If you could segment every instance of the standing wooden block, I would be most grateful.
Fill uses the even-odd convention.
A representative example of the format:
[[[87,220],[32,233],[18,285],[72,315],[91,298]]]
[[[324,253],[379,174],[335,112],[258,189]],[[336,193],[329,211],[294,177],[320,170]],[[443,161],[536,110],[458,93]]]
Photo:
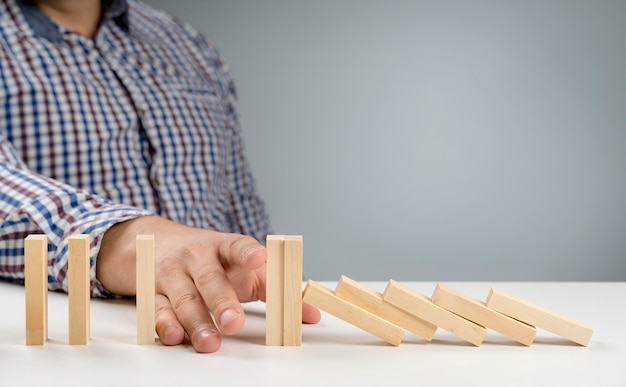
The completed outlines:
[[[266,239],[267,258],[266,263],[266,345],[271,346],[283,346],[284,314],[284,245],[285,237],[281,235],[268,235]]]
[[[47,314],[48,292],[48,274],[47,247],[48,241],[46,235],[37,235],[33,234],[26,237],[24,241],[25,269],[25,305],[26,345],[44,345],[47,339],[47,328],[48,318]]]
[[[404,335],[404,330],[388,321],[354,305],[336,296],[334,292],[313,281],[309,280],[303,294],[303,300],[308,303],[324,311],[372,334],[384,340],[390,344],[396,346],[400,344]]]
[[[154,235],[136,235],[136,297],[137,345],[155,344],[155,242]]]
[[[68,291],[69,313],[69,345],[87,345],[89,338],[89,327],[90,323],[89,319],[90,285],[90,242],[89,235],[82,234],[69,236],[68,244]]]
[[[284,283],[283,294],[284,299],[283,308],[283,346],[300,346],[302,343],[302,290],[303,268],[303,241],[302,236],[286,236],[284,242],[284,268],[283,279]]]
[[[383,295],[384,300],[418,317],[452,333],[476,346],[480,346],[486,334],[486,329],[481,326],[448,311],[436,305],[427,297],[393,280],[390,280]]]
[[[483,302],[462,293],[448,286],[442,284],[438,284],[433,294],[432,301],[437,305],[449,311],[484,327],[492,329],[526,346],[530,346],[532,343],[536,334],[536,328],[497,312],[487,307]]]
[[[587,346],[591,339],[593,333],[593,329],[584,324],[522,299],[498,289],[492,288],[487,299],[486,303],[489,308],[526,323],[546,330],[560,336],[568,339],[583,346]]]
[[[419,318],[384,301],[382,294],[363,285],[343,275],[339,281],[336,288],[335,293],[338,297],[344,300],[384,319],[429,341],[431,340],[435,333],[437,326]]]

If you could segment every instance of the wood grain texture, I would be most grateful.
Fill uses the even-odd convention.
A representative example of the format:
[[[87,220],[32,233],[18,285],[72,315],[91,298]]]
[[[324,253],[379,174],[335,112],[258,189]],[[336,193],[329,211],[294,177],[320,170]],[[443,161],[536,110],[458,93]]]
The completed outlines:
[[[434,304],[431,299],[393,280],[390,280],[383,294],[383,299],[399,308],[404,310],[447,331],[448,331],[476,346],[480,346],[486,334],[486,329],[481,326],[448,311]]]
[[[68,292],[69,314],[69,345],[85,345],[89,342],[90,310],[90,239],[89,235],[83,234],[70,236],[68,240]]]
[[[47,248],[48,240],[46,235],[34,234],[27,236],[24,240],[25,280],[25,311],[26,345],[44,345],[47,339],[48,321],[47,305],[48,303],[48,275]]]
[[[266,239],[267,258],[266,261],[266,327],[265,344],[268,346],[283,346],[284,317],[284,243],[285,237],[282,235],[268,235]]]
[[[438,284],[433,294],[432,299],[433,303],[451,312],[467,319],[479,325],[489,328],[522,344],[527,346],[531,345],[536,334],[536,328],[507,316],[489,308],[482,302],[455,289],[443,284]]]
[[[302,343],[302,293],[303,263],[303,240],[302,236],[296,235],[291,236],[285,236],[284,245],[284,266],[283,281],[284,285],[283,292],[283,346],[300,346]]]
[[[340,298],[396,325],[429,341],[433,339],[437,326],[419,318],[391,304],[384,301],[382,293],[373,290],[346,276],[342,276],[339,281],[335,290],[335,294]]]
[[[492,288],[488,296],[486,304],[489,308],[523,322],[548,331],[557,335],[568,339],[583,346],[588,346],[593,334],[593,329],[585,324],[570,318],[521,298],[498,289]]]
[[[136,235],[136,303],[137,345],[147,345],[155,343],[155,240],[154,235]]]
[[[396,346],[400,345],[405,331],[401,328],[384,319],[354,305],[340,298],[331,290],[313,281],[309,280],[305,288],[303,295],[303,300],[308,303],[332,315],[366,331],[384,340],[390,344]]]

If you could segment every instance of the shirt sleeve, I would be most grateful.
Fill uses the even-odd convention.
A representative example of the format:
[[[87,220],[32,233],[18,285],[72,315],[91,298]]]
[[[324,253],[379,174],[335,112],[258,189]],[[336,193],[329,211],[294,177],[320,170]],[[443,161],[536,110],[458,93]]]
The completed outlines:
[[[103,235],[110,227],[119,222],[150,214],[145,210],[113,203],[106,199],[75,188],[35,173],[28,169],[20,159],[10,144],[4,137],[0,136],[0,277],[7,280],[20,282],[24,280],[24,238],[30,234],[46,234],[48,238],[48,286],[50,290],[62,290],[67,292],[68,238],[75,234],[90,234],[90,259],[91,293],[93,297],[107,297],[111,295],[96,278],[96,260]]]

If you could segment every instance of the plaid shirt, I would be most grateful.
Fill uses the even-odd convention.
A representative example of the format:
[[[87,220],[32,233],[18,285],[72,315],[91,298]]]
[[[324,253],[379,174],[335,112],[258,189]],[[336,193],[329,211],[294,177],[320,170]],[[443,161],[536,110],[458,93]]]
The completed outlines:
[[[55,24],[36,7],[32,0],[0,0],[0,277],[19,281],[24,279],[23,240],[30,233],[46,233],[49,239],[49,288],[67,290],[67,240],[71,234],[82,233],[91,234],[92,294],[99,297],[107,293],[95,278],[95,261],[103,233],[115,223],[148,214],[156,214],[187,225],[227,232],[243,233],[262,241],[269,231],[269,221],[244,155],[233,83],[221,57],[203,36],[178,20],[138,2],[117,0],[107,2],[104,19],[94,41]]]

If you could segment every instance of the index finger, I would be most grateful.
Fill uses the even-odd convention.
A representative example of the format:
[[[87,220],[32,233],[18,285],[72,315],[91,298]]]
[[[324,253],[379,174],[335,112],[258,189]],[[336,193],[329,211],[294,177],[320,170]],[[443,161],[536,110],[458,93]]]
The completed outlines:
[[[197,289],[208,308],[215,317],[218,326],[223,333],[228,334],[233,334],[238,332],[243,326],[245,319],[243,310],[235,292],[223,269],[219,263],[207,263],[201,267],[194,273],[190,273]]]

